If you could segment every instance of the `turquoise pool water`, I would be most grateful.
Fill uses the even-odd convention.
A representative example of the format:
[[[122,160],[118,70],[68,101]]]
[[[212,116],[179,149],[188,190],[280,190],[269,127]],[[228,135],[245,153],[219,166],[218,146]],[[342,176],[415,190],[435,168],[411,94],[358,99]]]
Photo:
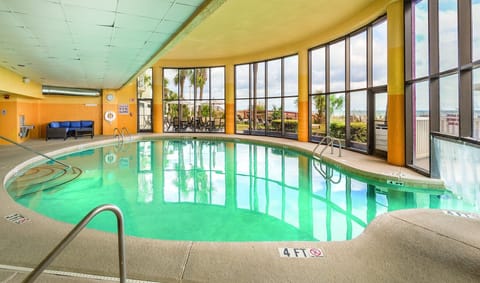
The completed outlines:
[[[63,162],[74,166],[75,170],[67,170],[54,163],[37,164],[15,179],[7,180],[7,190],[15,201],[39,213],[60,221],[76,224],[93,208],[102,204],[110,203],[119,206],[125,217],[125,230],[127,235],[149,238],[172,240],[215,241],[327,241],[349,240],[359,235],[375,217],[388,211],[411,208],[444,208],[470,211],[475,210],[475,206],[464,201],[458,196],[446,191],[390,186],[382,182],[369,181],[329,165],[319,163],[306,154],[286,148],[234,141],[191,139],[162,139],[108,146],[86,150],[57,158]],[[116,231],[116,221],[112,213],[101,213],[87,227],[108,231]]]

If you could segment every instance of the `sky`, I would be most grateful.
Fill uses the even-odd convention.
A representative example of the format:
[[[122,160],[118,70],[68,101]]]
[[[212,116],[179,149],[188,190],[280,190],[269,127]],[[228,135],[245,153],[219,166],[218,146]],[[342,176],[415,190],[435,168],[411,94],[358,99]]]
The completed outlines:
[[[439,0],[439,49],[440,71],[444,71],[458,66],[458,48],[457,44],[458,40],[457,8],[457,0]],[[428,75],[428,4],[428,0],[423,0],[415,5],[415,17],[414,21],[415,31],[415,73],[417,78]],[[440,80],[441,87],[440,102],[442,110],[453,111],[458,110],[458,83],[451,78],[447,77]],[[473,61],[480,59],[480,0],[472,0],[472,32],[473,40],[472,53]],[[417,94],[416,98],[417,110],[428,110],[428,85],[422,84],[417,87]],[[475,91],[474,96],[474,109],[480,112],[480,91]],[[480,72],[473,72],[474,76],[473,81],[474,85],[480,83]]]

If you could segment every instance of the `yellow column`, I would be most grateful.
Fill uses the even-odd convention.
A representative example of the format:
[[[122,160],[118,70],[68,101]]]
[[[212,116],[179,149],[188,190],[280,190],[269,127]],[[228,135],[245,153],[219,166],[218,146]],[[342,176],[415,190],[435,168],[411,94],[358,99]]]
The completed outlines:
[[[233,64],[227,64],[225,67],[226,86],[225,87],[225,130],[226,134],[235,134],[235,107],[234,102],[235,104],[234,85],[234,68]]]
[[[387,61],[388,67],[388,111],[387,115],[388,127],[388,155],[387,159],[388,163],[401,166],[405,165],[405,116],[404,93],[404,24],[403,1],[396,1],[387,6],[387,11],[388,25],[387,29],[388,43],[388,57]]]
[[[153,102],[152,116],[153,124],[153,133],[163,133],[163,68],[155,66],[152,68]]]
[[[301,50],[298,54],[298,111],[298,140],[306,143],[309,139],[309,131],[308,114],[309,110],[308,99],[308,50]]]

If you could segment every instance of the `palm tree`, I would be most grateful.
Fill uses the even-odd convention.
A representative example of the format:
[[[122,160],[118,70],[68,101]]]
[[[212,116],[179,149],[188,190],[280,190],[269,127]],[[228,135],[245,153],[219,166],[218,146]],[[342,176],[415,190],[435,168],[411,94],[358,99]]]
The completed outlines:
[[[191,84],[195,86],[195,88],[198,88],[199,100],[201,101],[203,98],[203,93],[205,85],[208,79],[207,70],[207,68],[199,68],[201,69],[196,69],[195,74],[191,74],[190,79]],[[202,112],[201,105],[198,105],[198,112],[197,116],[201,116]]]
[[[183,92],[184,94],[184,87],[185,79],[191,77],[193,72],[191,69],[180,69],[174,79],[174,82],[176,86],[179,86],[179,95],[180,99],[183,99],[184,97]]]
[[[190,76],[190,81],[192,85],[199,89],[199,100],[202,100],[203,98],[203,93],[204,87],[208,79],[207,72],[207,68],[199,68],[201,69],[196,69],[195,74],[194,76],[193,73]]]

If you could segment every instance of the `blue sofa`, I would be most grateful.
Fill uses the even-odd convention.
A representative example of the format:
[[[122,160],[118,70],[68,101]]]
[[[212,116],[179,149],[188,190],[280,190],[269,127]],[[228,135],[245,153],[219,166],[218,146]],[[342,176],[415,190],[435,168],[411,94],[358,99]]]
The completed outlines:
[[[90,120],[83,120],[79,121],[54,121],[50,122],[47,126],[46,133],[46,140],[54,138],[62,138],[65,140],[69,137],[73,137],[77,138],[79,136],[89,135],[92,139],[94,135],[94,121]]]

